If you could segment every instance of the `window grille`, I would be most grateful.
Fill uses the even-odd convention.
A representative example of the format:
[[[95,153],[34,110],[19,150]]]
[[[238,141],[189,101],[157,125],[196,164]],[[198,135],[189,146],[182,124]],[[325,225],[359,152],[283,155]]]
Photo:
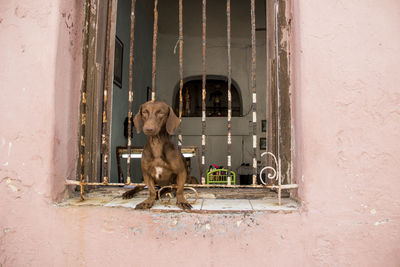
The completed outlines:
[[[275,71],[269,68],[274,64],[267,63],[267,73],[275,73],[275,88],[272,88],[271,80],[267,78],[267,87],[262,89],[256,87],[256,23],[255,0],[249,0],[251,24],[251,76],[252,121],[251,123],[252,133],[252,185],[236,185],[236,180],[232,175],[232,99],[231,87],[232,83],[231,30],[231,0],[226,0],[226,29],[228,101],[227,122],[227,146],[226,167],[224,178],[227,184],[215,183],[206,183],[206,134],[207,121],[206,106],[206,89],[207,73],[206,66],[207,44],[207,0],[202,0],[202,31],[201,35],[202,59],[201,74],[202,86],[201,146],[200,155],[196,150],[196,156],[200,157],[201,183],[197,185],[189,185],[192,189],[196,187],[237,187],[266,188],[278,190],[278,201],[281,205],[281,191],[299,187],[288,178],[284,184],[282,177],[282,162],[280,142],[281,133],[280,52],[279,4],[285,0],[266,0],[266,7],[273,7],[273,12],[266,14],[273,14],[275,36],[273,45],[274,49]],[[140,152],[132,147],[132,111],[134,99],[133,77],[134,53],[135,12],[136,0],[132,0],[131,11],[130,39],[129,52],[129,88],[127,152],[127,176],[125,181],[121,180],[117,183],[112,183],[109,178],[110,136],[110,102],[113,72],[114,46],[114,41],[112,37],[113,27],[115,33],[116,7],[116,0],[108,0],[105,55],[101,139],[101,167],[102,181],[94,182],[84,178],[85,170],[86,143],[86,132],[87,112],[89,108],[87,104],[87,81],[88,69],[84,69],[84,78],[82,87],[80,109],[80,143],[78,168],[79,180],[66,180],[67,185],[80,185],[81,198],[84,199],[84,186],[110,186],[141,185],[145,184],[131,182],[131,159],[135,153],[140,156]],[[265,157],[267,164],[258,173],[257,164],[257,114],[256,109],[257,101],[257,90],[276,90],[273,94],[267,92],[267,96],[276,96],[276,107],[277,123],[276,129],[277,145],[276,154],[268,150],[262,153],[260,157]],[[179,9],[179,36],[177,44],[179,48],[179,118],[182,119],[183,99],[182,95],[184,76],[183,51],[184,47],[183,16],[183,0],[177,0]],[[154,0],[152,62],[152,74],[151,101],[156,100],[156,82],[158,23],[158,0]],[[178,147],[182,151],[182,131],[180,126],[178,132]],[[89,21],[89,13],[91,1],[87,1],[86,20]],[[269,60],[270,47],[267,41],[266,48],[267,55],[265,59]],[[269,131],[266,131],[266,140],[273,138]],[[266,110],[268,117],[273,115],[269,106]],[[89,33],[89,25],[85,23],[85,32]],[[88,50],[84,49],[84,59],[88,57]],[[267,30],[269,25],[266,23],[266,38],[268,38]]]

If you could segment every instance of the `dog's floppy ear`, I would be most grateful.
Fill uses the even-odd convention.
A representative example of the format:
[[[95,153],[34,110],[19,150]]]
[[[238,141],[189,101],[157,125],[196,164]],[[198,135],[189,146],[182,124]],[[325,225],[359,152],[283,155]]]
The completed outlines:
[[[171,135],[174,134],[175,130],[176,130],[180,123],[180,121],[178,117],[175,114],[172,108],[170,106],[169,109],[169,113],[166,124],[166,128],[167,132]]]
[[[134,123],[134,125],[136,129],[137,133],[140,133],[142,130],[144,122],[143,121],[141,113],[141,106],[138,112],[135,116],[133,121]]]

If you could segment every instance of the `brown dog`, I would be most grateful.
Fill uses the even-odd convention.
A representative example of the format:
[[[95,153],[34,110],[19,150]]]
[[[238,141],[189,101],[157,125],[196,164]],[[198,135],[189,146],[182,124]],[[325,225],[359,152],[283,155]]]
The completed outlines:
[[[147,136],[147,141],[142,153],[141,166],[145,184],[147,185],[150,195],[146,200],[138,204],[134,209],[148,209],[152,207],[156,199],[156,192],[155,185],[164,186],[173,184],[177,184],[176,199],[177,197],[177,206],[183,209],[191,209],[192,207],[185,198],[183,194],[184,185],[187,178],[187,171],[183,157],[179,150],[172,142],[170,137],[175,131],[179,125],[180,121],[171,108],[165,102],[157,101],[150,101],[141,105],[139,112],[135,115],[134,122],[135,128],[139,134],[142,130]],[[123,194],[122,198],[131,198],[139,190],[135,188]]]

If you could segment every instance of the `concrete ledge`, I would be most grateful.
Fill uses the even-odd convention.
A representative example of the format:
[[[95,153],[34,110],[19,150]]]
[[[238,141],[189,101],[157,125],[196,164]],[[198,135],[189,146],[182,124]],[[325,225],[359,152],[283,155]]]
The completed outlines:
[[[278,199],[275,197],[258,198],[250,199],[249,198],[243,199],[215,198],[215,195],[210,196],[206,194],[201,194],[200,197],[193,206],[192,210],[187,212],[215,213],[234,212],[247,212],[270,211],[276,212],[281,211],[289,212],[298,210],[299,205],[295,200],[288,198],[282,198],[281,205],[278,204]],[[134,209],[137,204],[143,201],[147,198],[146,192],[140,193],[135,197],[131,199],[122,199],[121,196],[124,190],[120,188],[106,189],[95,190],[87,195],[82,202],[78,196],[66,200],[58,205],[64,207],[95,206],[126,208]],[[175,205],[177,199],[173,198],[167,205],[158,200],[156,201],[154,205],[150,210],[156,212],[182,212],[182,210]]]

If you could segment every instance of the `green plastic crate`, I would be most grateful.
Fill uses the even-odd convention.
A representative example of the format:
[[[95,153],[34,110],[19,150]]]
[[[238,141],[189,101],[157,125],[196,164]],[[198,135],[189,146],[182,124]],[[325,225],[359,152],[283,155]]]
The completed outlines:
[[[228,170],[226,169],[215,169],[208,172],[207,173],[207,179],[206,183],[209,184],[227,184],[227,176]],[[231,184],[234,185],[236,184],[236,176],[235,172],[231,171]]]

